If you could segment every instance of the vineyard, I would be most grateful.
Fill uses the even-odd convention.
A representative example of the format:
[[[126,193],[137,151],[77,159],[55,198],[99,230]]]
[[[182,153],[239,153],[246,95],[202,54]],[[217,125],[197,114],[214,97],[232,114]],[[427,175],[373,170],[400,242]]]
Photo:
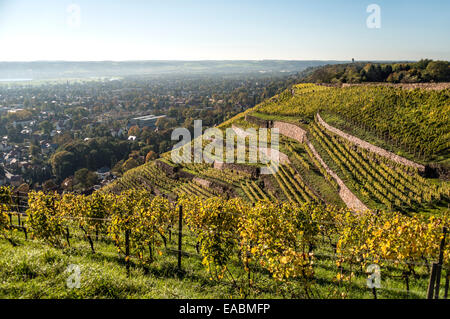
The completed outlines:
[[[196,196],[201,198],[204,199],[215,196],[210,192],[204,188],[198,185],[193,182],[189,182],[191,183],[187,183],[180,186],[174,190],[175,193],[180,196],[184,195],[191,196]]]
[[[111,268],[110,279],[92,277],[79,292],[68,292],[60,287],[58,297],[163,297],[225,298],[424,298],[440,294],[447,299],[450,279],[450,241],[446,232],[449,227],[450,184],[445,177],[450,136],[448,89],[437,91],[413,90],[374,86],[330,87],[311,84],[297,85],[218,126],[222,131],[231,127],[239,136],[247,128],[283,127],[284,131],[279,140],[280,151],[286,159],[275,169],[267,163],[230,164],[218,162],[184,163],[176,152],[163,154],[161,158],[126,172],[122,177],[90,195],[33,192],[21,194],[4,187],[0,188],[0,247],[7,257],[0,258],[1,278],[0,297],[18,294],[24,291],[44,297],[46,292],[36,293],[39,278],[51,287],[51,278],[65,278],[62,263],[52,273],[48,264],[55,260],[67,263],[73,259],[96,269]],[[364,132],[389,145],[389,150],[397,155],[392,158],[352,140],[329,125],[343,122],[355,132]],[[27,247],[37,252],[52,250],[52,255],[39,257],[44,273],[27,256]],[[239,151],[247,159],[254,150],[261,159],[261,149],[246,147],[232,149],[235,159]],[[433,163],[445,173],[429,176],[422,168]],[[381,284],[367,287],[367,278],[381,277]],[[200,137],[204,147],[220,140]],[[417,166],[394,161],[402,156]],[[26,277],[26,288],[16,284]],[[262,168],[268,168],[272,174],[261,174]],[[316,116],[320,110],[325,122]],[[113,293],[108,285],[116,287]]]
[[[448,141],[440,130],[448,130],[448,121],[444,120],[448,107],[448,90],[434,91],[410,91],[388,87],[366,86],[336,88],[303,83],[255,107],[251,113],[247,111],[220,126],[222,132],[231,126],[238,136],[244,134],[243,129],[259,127],[243,119],[245,115],[253,115],[264,121],[280,120],[295,124],[307,131],[312,143],[326,164],[332,168],[333,172],[328,171],[307,144],[284,136],[280,140],[281,153],[289,159],[273,175],[270,182],[276,186],[269,189],[261,177],[253,177],[242,171],[215,168],[210,163],[179,163],[181,158],[175,151],[163,155],[164,160],[170,165],[204,180],[216,181],[229,186],[235,194],[253,203],[267,198],[296,203],[314,202],[343,206],[339,183],[333,176],[334,171],[358,199],[369,208],[408,213],[421,212],[440,214],[449,207],[449,182],[424,177],[417,169],[394,162],[329,131],[316,120],[314,115],[318,110],[327,114],[331,112],[343,119],[351,118],[354,126],[365,127],[366,115],[387,124],[385,116],[392,117],[389,132],[377,123],[372,123],[370,130],[383,130],[382,136],[391,139],[396,133],[397,121],[410,121],[405,112],[426,104],[427,113],[414,111],[419,128],[410,126],[406,137],[396,136],[398,150],[411,143],[411,138],[416,143],[432,147],[436,155],[445,157]],[[129,189],[151,189],[155,195],[176,196],[187,194],[207,197],[221,194],[216,191],[206,189],[192,182],[192,178],[170,176],[159,170],[153,162],[125,173],[124,177],[103,189],[107,192],[120,192]],[[409,145],[407,154],[419,161],[427,156],[424,150],[415,152]],[[261,156],[259,149],[250,149],[246,144],[245,148],[233,150],[235,159],[238,152],[244,152],[247,160],[251,151]],[[201,141],[203,148],[220,141],[216,139],[206,138]],[[356,110],[364,111],[364,115],[357,115]],[[395,106],[386,110],[386,104]],[[227,149],[222,153],[225,160]],[[361,123],[354,123],[356,117]],[[427,118],[420,118],[422,113]],[[194,159],[191,153],[188,158]],[[382,116],[376,112],[384,112]]]
[[[425,210],[429,206],[438,206],[447,207],[449,203],[450,187],[448,182],[437,185],[421,177],[414,169],[399,165],[395,165],[391,162],[362,149],[357,148],[349,142],[335,136],[315,123],[311,123],[311,133],[320,148],[326,152],[346,181],[347,186],[351,186],[368,202],[374,201],[390,210],[405,211]]]
[[[103,188],[103,191],[108,192],[119,192],[129,189],[157,189],[163,193],[170,193],[179,183],[175,180],[170,178],[163,172],[159,170],[153,163],[150,163],[145,165],[135,168],[125,173],[123,177],[111,184]]]
[[[63,195],[29,192],[29,204],[25,214],[14,213],[11,205],[14,196],[9,189],[1,188],[0,236],[9,243],[12,252],[26,245],[35,244],[71,253],[76,245],[84,245],[92,256],[101,256],[106,246],[116,249],[116,254],[109,257],[122,264],[123,270],[130,278],[141,268],[146,274],[153,270],[159,259],[172,260],[173,265],[178,262],[178,272],[188,265],[181,260],[198,256],[203,266],[198,272],[207,274],[212,285],[226,286],[230,293],[242,298],[266,294],[297,298],[323,298],[382,297],[425,297],[427,281],[432,263],[442,254],[441,264],[444,283],[440,289],[441,296],[447,296],[450,266],[450,245],[444,239],[444,228],[449,226],[450,219],[420,216],[409,217],[398,213],[379,212],[357,215],[347,210],[310,202],[302,204],[261,199],[252,204],[238,198],[226,200],[220,197],[205,198],[188,194],[173,202],[145,191],[131,190],[117,195],[96,193],[90,196],[67,194]],[[364,285],[368,267],[373,264],[381,267],[382,286],[374,291]],[[332,284],[323,289],[320,283],[326,280]],[[264,196],[253,189],[252,196]],[[175,238],[181,238],[177,247]],[[6,293],[1,287],[0,294]]]
[[[342,88],[337,88],[318,86],[311,84],[302,84],[295,87],[293,92],[287,91],[274,98],[255,107],[255,111],[275,116],[284,116],[313,119],[314,115],[319,111],[326,111],[337,115],[351,125],[359,127],[365,131],[370,131],[390,144],[394,145],[413,158],[419,158],[424,161],[447,159],[450,136],[450,124],[448,120],[450,116],[450,91],[446,89],[438,91],[412,90],[380,86],[357,86]]]
[[[313,202],[318,201],[318,199],[308,187],[306,186],[301,177],[296,170],[292,166],[288,165],[281,165],[278,171],[274,174],[277,182],[286,198],[290,202],[296,203]]]
[[[242,183],[241,182],[240,186],[242,190],[245,194],[247,199],[252,203],[256,203],[260,201],[267,200],[271,199],[271,200],[275,199],[275,197],[269,190],[267,195],[254,181],[249,182],[247,181]]]

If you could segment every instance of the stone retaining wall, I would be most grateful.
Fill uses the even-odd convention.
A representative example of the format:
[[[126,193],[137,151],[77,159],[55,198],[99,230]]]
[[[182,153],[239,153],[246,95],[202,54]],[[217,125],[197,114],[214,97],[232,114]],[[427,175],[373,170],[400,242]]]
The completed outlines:
[[[213,166],[215,169],[222,170],[227,169],[232,171],[241,172],[248,174],[253,178],[255,179],[259,176],[260,172],[258,167],[242,164],[228,163],[224,163],[215,161]]]
[[[216,181],[206,179],[198,177],[194,177],[196,178],[193,178],[193,182],[205,188],[221,194],[228,193],[230,194],[232,192],[229,186],[223,184]]]
[[[255,124],[261,127],[266,128],[278,128],[280,133],[291,138],[295,139],[299,141],[303,141],[303,139],[306,135],[305,130],[294,124],[289,123],[280,121],[265,120],[248,114],[245,116],[245,120],[250,123]]]
[[[191,180],[197,176],[193,174],[184,170],[179,170],[177,174],[177,175],[179,178],[183,178]]]
[[[272,128],[273,126],[273,121],[269,120],[265,120],[258,117],[253,116],[249,114],[246,114],[245,116],[245,120],[250,123],[255,124],[261,127],[266,128]]]
[[[328,174],[333,177],[339,186],[339,194],[341,198],[347,206],[349,208],[355,211],[360,212],[368,211],[368,207],[363,204],[356,195],[353,194],[350,190],[334,171],[330,169],[326,163],[323,160],[315,148],[308,139],[305,144],[309,147],[313,154],[322,166],[324,167]]]
[[[284,122],[278,121],[273,122],[273,127],[279,129],[279,133],[288,137],[296,140],[300,142],[301,143],[303,143],[306,137],[306,131],[296,125]]]
[[[418,169],[421,173],[425,171],[425,165],[418,164],[405,158],[383,149],[342,131],[328,124],[320,117],[318,112],[316,118],[318,123],[322,125],[326,129],[331,132],[342,137],[343,138],[353,143],[362,148],[366,149],[383,157],[387,158],[392,161],[400,164]]]
[[[165,162],[160,160],[156,160],[155,163],[156,167],[160,168],[163,171],[168,175],[172,175],[176,173],[178,170],[178,168],[170,165],[169,164]]]

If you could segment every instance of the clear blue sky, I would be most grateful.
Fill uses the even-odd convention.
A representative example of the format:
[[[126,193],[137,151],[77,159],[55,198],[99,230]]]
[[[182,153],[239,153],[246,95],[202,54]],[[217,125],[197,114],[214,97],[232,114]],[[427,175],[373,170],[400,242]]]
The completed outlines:
[[[450,60],[450,0],[371,0],[367,1],[347,0],[295,0],[229,0],[225,1],[179,0],[0,0],[0,61],[61,60],[141,60],[162,59],[166,60],[241,59],[349,60],[353,57],[358,60],[414,60],[426,58]],[[381,29],[369,29],[365,21],[369,15],[365,9],[373,3],[381,7]],[[66,8],[74,2],[81,10],[79,23],[68,23],[70,15]]]

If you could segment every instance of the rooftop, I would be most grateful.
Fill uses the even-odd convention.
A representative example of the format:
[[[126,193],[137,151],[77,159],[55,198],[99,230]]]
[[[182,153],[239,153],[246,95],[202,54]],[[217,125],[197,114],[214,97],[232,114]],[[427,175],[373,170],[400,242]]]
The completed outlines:
[[[138,118],[133,118],[133,120],[140,120],[144,121],[156,119],[166,117],[166,115],[161,115],[157,116],[153,115],[145,115],[147,116],[136,117]]]

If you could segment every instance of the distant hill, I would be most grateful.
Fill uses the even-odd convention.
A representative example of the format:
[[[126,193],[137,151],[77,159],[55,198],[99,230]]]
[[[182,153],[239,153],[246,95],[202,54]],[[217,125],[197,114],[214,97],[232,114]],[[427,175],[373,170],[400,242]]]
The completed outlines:
[[[361,62],[347,64],[331,65],[309,69],[304,72],[305,76],[302,82],[309,83],[355,83],[376,82],[399,83],[414,83],[437,82],[446,82],[450,81],[450,62],[446,61],[435,61],[426,59],[418,62],[404,63],[383,63]]]
[[[283,61],[279,60],[243,61],[236,61],[136,61],[116,62],[112,61],[90,62],[43,61],[31,62],[0,62],[0,79],[31,79],[35,80],[63,78],[105,77],[110,76],[147,75],[172,74],[226,74],[235,73],[239,74],[246,73],[297,73],[311,67],[315,67],[328,64],[344,63],[337,61]]]

